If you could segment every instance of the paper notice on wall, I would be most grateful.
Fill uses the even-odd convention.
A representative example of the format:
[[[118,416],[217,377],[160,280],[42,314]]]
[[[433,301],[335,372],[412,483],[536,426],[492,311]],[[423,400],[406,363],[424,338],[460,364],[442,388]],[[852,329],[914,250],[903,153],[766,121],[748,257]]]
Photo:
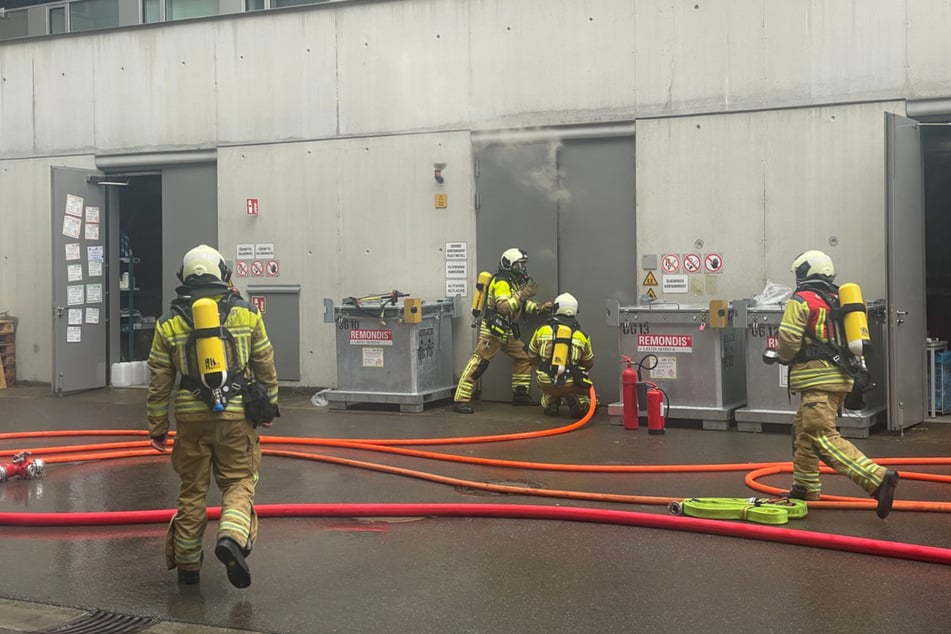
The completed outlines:
[[[82,272],[82,264],[71,264],[67,266],[67,282],[78,282],[83,280]]]
[[[82,224],[82,219],[71,216],[64,216],[63,228],[62,231],[63,235],[76,239],[80,239]]]
[[[85,218],[87,223],[100,223],[100,208],[97,206],[90,206],[86,208],[86,214]]]
[[[90,261],[88,264],[88,277],[102,277],[103,273],[103,261]]]
[[[79,308],[74,309],[70,308],[68,311],[68,325],[81,325],[83,317],[83,309]]]
[[[97,283],[95,284],[86,284],[86,303],[102,303],[102,284]]]
[[[100,309],[92,307],[86,307],[85,323],[90,324],[98,324],[100,321]]]
[[[87,246],[87,259],[90,261],[104,261],[104,246]]]
[[[80,305],[84,303],[84,285],[72,285],[67,287],[67,305]]]
[[[85,226],[85,231],[84,235],[86,240],[99,240],[99,225],[94,223],[87,223]]]
[[[68,215],[81,218],[83,214],[83,208],[84,198],[70,194],[67,194],[66,199],[65,213]]]
[[[81,251],[79,243],[66,243],[65,246],[65,257],[66,261],[73,261],[81,259]]]
[[[81,342],[81,326],[67,326],[67,333],[66,337],[67,343],[77,343]]]

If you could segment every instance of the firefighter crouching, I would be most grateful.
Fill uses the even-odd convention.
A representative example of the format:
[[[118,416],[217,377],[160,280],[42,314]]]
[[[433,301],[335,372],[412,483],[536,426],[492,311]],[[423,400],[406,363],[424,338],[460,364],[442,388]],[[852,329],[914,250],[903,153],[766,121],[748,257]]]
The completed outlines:
[[[777,354],[779,361],[789,365],[789,389],[800,394],[800,405],[793,421],[793,484],[789,497],[817,501],[820,497],[820,459],[837,472],[851,479],[878,501],[876,513],[883,520],[891,510],[899,474],[874,463],[836,430],[836,419],[842,403],[858,381],[868,381],[862,360],[851,353],[845,342],[844,316],[850,308],[839,306],[839,289],[833,282],[835,275],[833,262],[827,254],[813,250],[802,253],[794,260],[791,269],[796,275],[796,291],[786,304],[779,331]]]
[[[182,283],[169,311],[157,323],[148,362],[151,373],[147,406],[151,444],[157,450],[165,453],[169,425],[169,406],[177,374],[182,376],[175,398],[176,435],[171,457],[172,466],[181,479],[176,512],[168,527],[165,549],[167,568],[176,568],[179,583],[197,584],[203,560],[202,539],[207,524],[206,499],[212,472],[222,496],[215,555],[225,565],[228,578],[233,586],[243,589],[252,583],[246,559],[257,537],[258,521],[252,504],[261,456],[257,425],[268,427],[280,413],[277,404],[278,388],[273,351],[261,315],[230,285],[231,273],[219,251],[202,244],[186,253],[178,277]]]
[[[582,330],[577,320],[578,302],[570,293],[564,293],[555,298],[553,306],[554,314],[550,320],[535,331],[528,346],[529,361],[536,367],[536,379],[542,392],[541,403],[545,415],[557,416],[563,398],[572,416],[580,419],[589,407],[591,381],[588,374],[595,362],[590,339]]]
[[[454,395],[454,411],[465,414],[473,414],[471,402],[475,383],[484,373],[493,357],[501,350],[512,359],[513,366],[511,383],[513,394],[512,405],[536,405],[530,396],[531,370],[524,343],[519,338],[518,322],[527,314],[537,314],[551,309],[551,303],[538,304],[530,299],[536,295],[536,285],[527,272],[528,253],[518,248],[510,248],[502,253],[498,271],[487,284],[484,311],[479,322],[479,337],[474,350],[463,371]]]

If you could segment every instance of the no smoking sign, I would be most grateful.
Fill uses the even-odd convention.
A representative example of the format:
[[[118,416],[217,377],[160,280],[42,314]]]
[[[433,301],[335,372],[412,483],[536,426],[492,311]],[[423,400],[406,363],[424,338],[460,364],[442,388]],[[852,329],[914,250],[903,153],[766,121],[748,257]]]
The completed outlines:
[[[264,262],[260,260],[254,260],[250,266],[250,270],[251,276],[256,277],[261,277],[264,272]]]

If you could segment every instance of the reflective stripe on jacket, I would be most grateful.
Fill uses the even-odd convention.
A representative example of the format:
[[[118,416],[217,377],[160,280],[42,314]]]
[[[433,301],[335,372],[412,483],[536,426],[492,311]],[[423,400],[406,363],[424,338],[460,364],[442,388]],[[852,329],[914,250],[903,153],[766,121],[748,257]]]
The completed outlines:
[[[796,357],[803,345],[810,345],[809,337],[828,343],[830,339],[831,308],[821,296],[812,291],[802,290],[793,295],[785,306],[784,313],[779,329],[778,346],[777,350],[780,360],[787,363]],[[823,359],[816,359],[790,365],[789,372],[789,391],[798,392],[813,388],[826,389],[830,391],[851,391],[853,380],[846,371],[831,361]]]
[[[186,375],[188,366],[186,343],[192,328],[181,314],[174,310],[161,317],[156,326],[148,362],[151,372],[151,378],[146,412],[150,422],[150,435],[157,436],[167,431],[170,402],[177,374]],[[266,387],[272,404],[277,402],[278,388],[273,349],[267,335],[263,320],[255,307],[240,299],[230,310],[223,325],[233,337],[237,358],[228,362],[234,368],[249,368],[253,376]],[[228,420],[244,419],[243,398],[239,395],[232,397],[223,412],[213,414],[206,403],[192,395],[188,390],[179,388],[175,395],[175,416],[178,421],[207,420],[212,417]]]
[[[547,371],[552,359],[554,347],[555,330],[550,323],[538,328],[533,335],[528,346],[528,353],[530,362],[537,367],[536,378],[541,383],[549,384],[553,382]],[[579,367],[590,370],[594,364],[594,356],[590,339],[582,330],[576,329],[572,331],[571,346],[566,374],[570,376],[570,369]]]

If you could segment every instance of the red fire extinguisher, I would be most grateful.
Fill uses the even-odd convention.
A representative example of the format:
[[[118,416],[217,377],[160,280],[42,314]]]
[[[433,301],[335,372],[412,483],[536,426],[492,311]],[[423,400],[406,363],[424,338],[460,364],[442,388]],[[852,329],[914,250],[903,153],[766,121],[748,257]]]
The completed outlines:
[[[628,364],[622,373],[622,394],[623,416],[623,424],[625,429],[637,430],[639,426],[638,404],[636,387],[639,380],[638,373],[634,366],[634,360],[622,354],[622,360]]]
[[[662,408],[665,393],[655,384],[648,381],[647,400],[647,422],[649,435],[660,435],[665,434],[665,417]]]

